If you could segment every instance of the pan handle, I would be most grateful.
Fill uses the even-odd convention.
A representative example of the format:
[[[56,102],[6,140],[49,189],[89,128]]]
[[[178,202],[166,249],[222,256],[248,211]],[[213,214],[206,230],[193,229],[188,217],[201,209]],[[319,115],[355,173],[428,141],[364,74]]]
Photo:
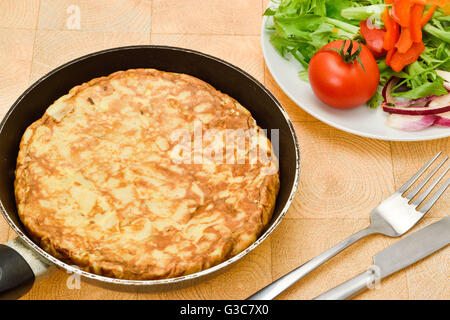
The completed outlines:
[[[19,238],[16,238],[5,244],[0,244],[0,299],[15,299],[19,298],[29,291],[35,281],[39,280],[49,274],[53,268],[50,264],[44,261]]]

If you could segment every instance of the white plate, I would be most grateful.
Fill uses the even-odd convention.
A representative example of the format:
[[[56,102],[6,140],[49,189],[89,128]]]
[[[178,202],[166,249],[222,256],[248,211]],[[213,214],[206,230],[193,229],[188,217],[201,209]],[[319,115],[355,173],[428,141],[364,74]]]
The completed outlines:
[[[299,106],[304,110],[316,118],[336,128],[358,135],[371,138],[394,141],[419,141],[450,137],[450,129],[434,126],[425,129],[420,131],[411,132],[398,130],[385,126],[386,114],[381,108],[371,109],[366,106],[360,106],[352,109],[342,110],[329,107],[317,99],[308,83],[301,80],[298,76],[298,72],[304,68],[293,58],[287,60],[280,56],[274,47],[270,44],[270,32],[265,30],[265,25],[268,17],[264,17],[262,25],[261,38],[263,54],[267,65],[273,77],[283,91]]]

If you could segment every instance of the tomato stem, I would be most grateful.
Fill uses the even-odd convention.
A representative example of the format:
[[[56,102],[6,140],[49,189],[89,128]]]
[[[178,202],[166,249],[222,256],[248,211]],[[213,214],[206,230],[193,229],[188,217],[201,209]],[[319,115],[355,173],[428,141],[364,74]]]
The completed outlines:
[[[337,52],[346,63],[354,63],[355,59],[359,63],[365,72],[367,72],[366,71],[363,64],[362,63],[360,58],[360,54],[362,50],[362,46],[360,43],[358,49],[353,53],[352,54],[353,48],[353,41],[351,40],[344,40],[341,49],[331,48],[327,48],[323,50],[331,50]],[[346,51],[345,48],[347,41],[350,41],[350,43],[347,49]]]

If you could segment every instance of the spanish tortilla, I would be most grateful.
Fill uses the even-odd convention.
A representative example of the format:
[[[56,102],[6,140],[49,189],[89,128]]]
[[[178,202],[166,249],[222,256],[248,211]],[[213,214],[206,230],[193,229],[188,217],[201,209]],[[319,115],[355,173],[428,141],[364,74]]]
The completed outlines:
[[[149,69],[131,69],[95,79],[76,87],[49,107],[43,117],[28,127],[22,138],[17,162],[15,186],[16,201],[20,219],[34,240],[46,251],[58,258],[95,274],[124,279],[144,280],[170,278],[201,271],[217,264],[240,252],[254,242],[271,218],[279,188],[279,179],[276,167],[277,161],[268,137],[257,135],[255,144],[245,143],[242,152],[244,158],[257,149],[268,155],[269,161],[227,161],[229,156],[238,158],[237,152],[223,152],[226,161],[214,161],[213,157],[200,157],[202,161],[196,161],[195,134],[199,129],[202,134],[202,150],[212,147],[212,155],[225,148],[222,144],[226,138],[218,133],[230,130],[257,132],[259,128],[249,112],[235,100],[204,82],[191,76]],[[182,140],[183,133],[188,133],[194,139]],[[188,150],[184,158],[178,157],[180,151]]]

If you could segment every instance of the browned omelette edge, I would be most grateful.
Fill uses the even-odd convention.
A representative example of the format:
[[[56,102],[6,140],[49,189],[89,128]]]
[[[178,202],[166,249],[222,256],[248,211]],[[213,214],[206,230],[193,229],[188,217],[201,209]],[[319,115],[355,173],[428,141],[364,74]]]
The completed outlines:
[[[82,270],[103,276],[126,279],[138,279],[142,280],[153,279],[171,278],[201,271],[214,266],[229,259],[244,250],[256,240],[267,225],[272,216],[275,207],[276,199],[280,186],[279,173],[266,176],[263,183],[260,188],[260,203],[263,209],[260,212],[260,222],[255,227],[254,238],[245,243],[239,242],[240,246],[236,246],[236,243],[229,242],[230,249],[226,255],[216,259],[212,259],[209,255],[200,268],[195,267],[182,272],[174,272],[157,277],[149,275],[142,275],[142,277],[136,277],[136,274],[130,273],[125,268],[119,273],[115,270],[100,265],[94,269],[85,259],[74,259],[75,254],[66,248],[62,248],[56,245],[45,235],[36,230],[33,225],[30,225],[22,220],[21,212],[19,210],[19,216],[32,239],[43,249],[55,257],[68,264],[77,264]],[[26,200],[26,193],[23,189],[17,188],[19,181],[23,176],[26,171],[26,163],[25,158],[28,152],[27,145],[24,134],[21,139],[19,153],[17,159],[17,164],[14,183],[17,206]],[[118,71],[107,76],[96,78],[73,88],[65,96],[69,99],[75,96],[84,89],[120,75],[126,72],[143,72],[146,70],[152,70],[161,71],[154,69],[131,69],[124,71]],[[57,120],[45,112],[44,116],[32,124],[26,129],[33,129],[49,121],[57,122]],[[218,94],[223,95],[224,94],[205,82],[197,78],[188,75],[184,75],[202,83]],[[267,139],[273,154],[274,155],[273,149],[269,139]],[[239,104],[236,100],[228,96],[230,99]]]

